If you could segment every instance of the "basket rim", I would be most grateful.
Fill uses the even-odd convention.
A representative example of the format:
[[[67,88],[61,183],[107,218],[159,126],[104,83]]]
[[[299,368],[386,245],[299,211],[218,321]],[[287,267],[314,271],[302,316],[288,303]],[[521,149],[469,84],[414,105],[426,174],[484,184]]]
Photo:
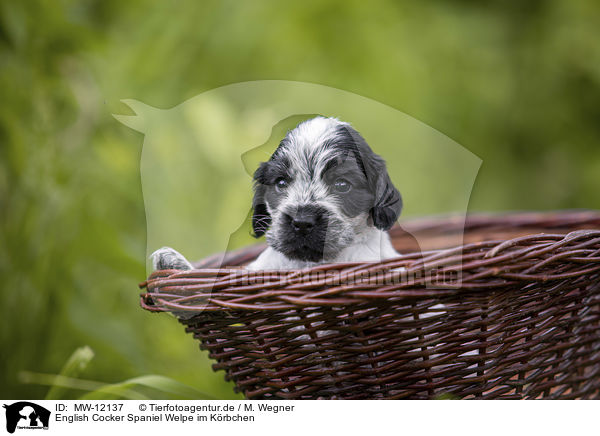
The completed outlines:
[[[330,306],[376,304],[409,299],[428,299],[469,292],[486,292],[521,284],[582,279],[600,274],[600,211],[588,210],[567,210],[569,211],[481,213],[464,216],[449,215],[410,219],[390,231],[393,237],[401,232],[414,233],[442,234],[463,229],[467,232],[503,228],[524,231],[524,235],[506,239],[484,240],[446,248],[409,253],[377,263],[367,262],[336,264],[324,264],[301,270],[277,271],[247,271],[240,266],[256,257],[267,245],[258,243],[229,253],[213,255],[196,264],[198,268],[190,271],[166,270],[155,271],[139,287],[148,289],[141,296],[141,305],[145,310],[184,312],[189,314],[237,310],[287,310],[309,306]],[[537,232],[533,229],[554,229],[552,233]],[[227,266],[215,268],[214,264]]]

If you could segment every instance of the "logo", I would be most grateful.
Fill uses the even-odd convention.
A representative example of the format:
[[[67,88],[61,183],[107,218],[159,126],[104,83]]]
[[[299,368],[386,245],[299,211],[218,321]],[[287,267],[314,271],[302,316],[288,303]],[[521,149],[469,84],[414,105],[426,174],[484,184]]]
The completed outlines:
[[[43,407],[31,402],[22,401],[7,405],[2,405],[6,410],[6,428],[9,433],[14,433],[15,429],[48,429],[50,416],[51,412]]]

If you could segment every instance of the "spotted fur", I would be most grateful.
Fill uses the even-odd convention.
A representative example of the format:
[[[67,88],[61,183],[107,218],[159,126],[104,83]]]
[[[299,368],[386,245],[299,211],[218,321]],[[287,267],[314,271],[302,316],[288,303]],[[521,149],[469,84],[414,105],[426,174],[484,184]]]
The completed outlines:
[[[302,268],[325,262],[377,261],[399,255],[392,247],[387,231],[394,223],[400,214],[402,206],[401,196],[390,180],[383,160],[373,152],[362,136],[347,123],[334,118],[317,117],[301,123],[287,134],[269,160],[261,164],[254,175],[255,185],[253,227],[256,237],[265,235],[269,246],[248,268],[253,270]],[[310,234],[298,234],[290,223],[307,208],[316,208],[319,212]],[[337,183],[340,179],[352,186],[349,192],[336,191]]]

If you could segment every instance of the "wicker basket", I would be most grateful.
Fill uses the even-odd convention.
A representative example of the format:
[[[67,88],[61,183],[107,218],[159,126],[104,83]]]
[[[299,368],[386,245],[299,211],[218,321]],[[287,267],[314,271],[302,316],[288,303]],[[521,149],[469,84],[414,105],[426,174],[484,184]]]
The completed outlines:
[[[481,398],[485,399],[600,398],[600,212],[563,212],[544,214],[516,214],[500,216],[471,216],[466,222],[448,217],[407,222],[391,231],[395,246],[404,256],[384,263],[324,265],[311,270],[262,273],[245,271],[239,267],[253,259],[265,246],[253,246],[227,255],[227,268],[215,268],[218,256],[204,260],[192,272],[157,271],[145,283],[140,305],[146,310],[177,312],[181,321],[216,362],[212,368],[226,371],[226,379],[235,381],[235,389],[250,399],[288,399]],[[446,246],[464,231],[464,246]]]

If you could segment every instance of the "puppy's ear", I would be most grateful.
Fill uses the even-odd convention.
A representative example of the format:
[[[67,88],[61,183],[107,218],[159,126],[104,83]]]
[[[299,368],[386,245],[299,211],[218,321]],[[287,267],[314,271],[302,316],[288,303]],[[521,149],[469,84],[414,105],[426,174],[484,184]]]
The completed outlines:
[[[373,206],[370,213],[374,226],[381,230],[388,230],[392,227],[399,217],[403,206],[401,195],[392,182],[387,171],[385,163],[379,156],[374,155],[370,158],[371,170],[372,172],[370,176],[375,183],[374,190],[375,197]]]
[[[379,155],[375,154],[361,135],[354,129],[346,125],[342,125],[338,130],[338,143],[345,149],[353,153],[359,166],[366,176],[371,192],[374,196],[373,205],[369,212],[373,225],[380,230],[389,230],[397,220],[402,210],[402,201],[400,193],[394,186],[388,174],[385,162]]]
[[[253,201],[253,208],[252,225],[255,238],[259,238],[265,234],[271,223],[271,217],[267,208],[265,198],[266,186],[263,184],[265,175],[266,166],[265,162],[259,166],[254,175],[254,182],[255,180],[254,189],[255,191]]]

